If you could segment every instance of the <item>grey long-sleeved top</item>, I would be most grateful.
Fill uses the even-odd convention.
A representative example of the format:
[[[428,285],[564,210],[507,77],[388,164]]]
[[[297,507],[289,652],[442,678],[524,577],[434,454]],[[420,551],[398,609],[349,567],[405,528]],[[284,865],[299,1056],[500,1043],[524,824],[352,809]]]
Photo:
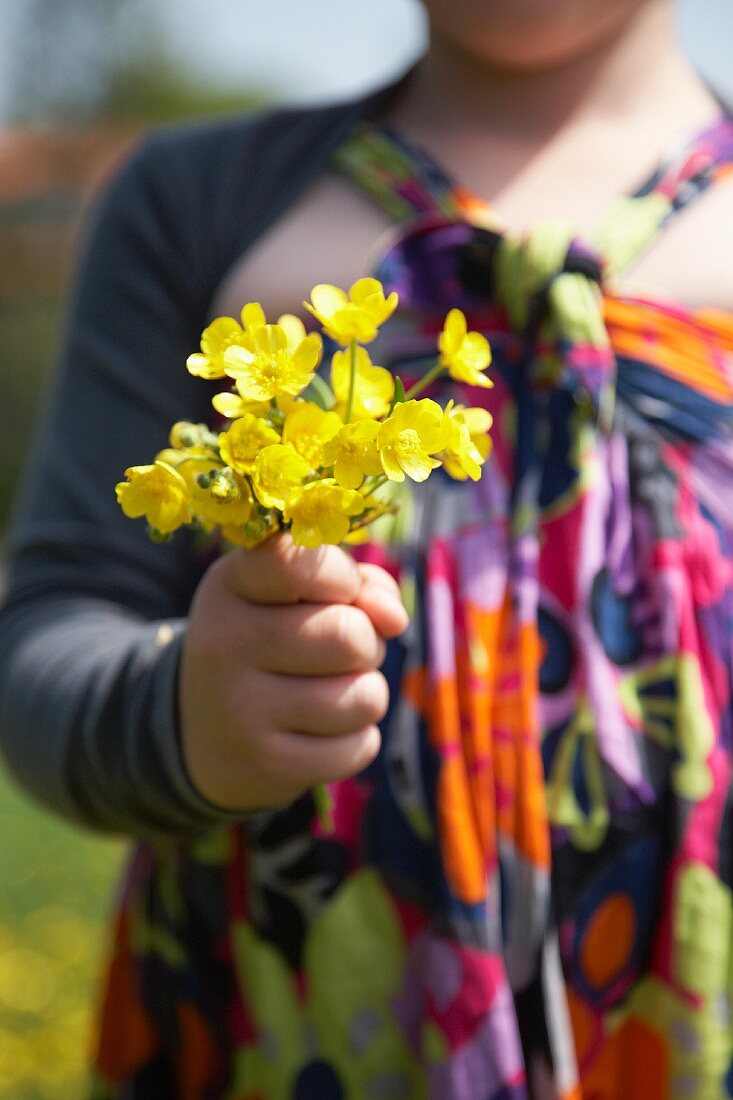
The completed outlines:
[[[115,501],[114,486],[127,466],[145,461],[164,445],[170,425],[178,419],[205,420],[209,414],[209,392],[182,369],[208,319],[215,291],[232,265],[326,165],[330,154],[358,120],[372,116],[392,94],[394,86],[356,101],[323,108],[288,109],[235,120],[162,132],[147,139],[113,182],[93,214],[81,252],[59,370],[37,437],[9,538],[9,589],[0,616],[0,744],[7,766],[27,790],[59,814],[99,829],[144,837],[162,833],[185,836],[238,817],[210,805],[192,786],[181,758],[176,721],[176,675],[187,610],[202,568],[184,533],[162,546],[148,543],[143,524],[126,521]]]

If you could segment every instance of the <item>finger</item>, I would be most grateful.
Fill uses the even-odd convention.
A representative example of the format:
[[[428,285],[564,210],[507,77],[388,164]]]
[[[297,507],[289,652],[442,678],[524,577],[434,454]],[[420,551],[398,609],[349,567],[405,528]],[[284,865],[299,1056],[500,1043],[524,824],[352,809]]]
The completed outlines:
[[[364,672],[378,667],[384,662],[386,647],[384,641],[365,612],[356,606],[336,603],[323,605],[301,604],[278,607],[250,607],[247,617],[246,635],[242,640],[248,662],[258,669],[290,676],[328,676]]]
[[[388,573],[376,566],[361,565],[359,568],[362,580],[362,585],[354,602],[356,606],[366,613],[379,633],[386,638],[395,637],[404,632],[409,624],[409,618],[402,602],[398,585]]]
[[[330,677],[304,677],[282,676],[272,690],[268,724],[275,728],[327,738],[354,732],[381,721],[387,711],[389,700],[389,690],[385,679],[377,670],[365,673]]]
[[[219,581],[241,598],[256,604],[288,604],[302,602],[326,603],[331,602],[352,603],[360,591],[361,579],[356,564],[349,555],[336,546],[326,545],[313,549],[293,545],[290,535],[283,533],[254,550],[238,549],[222,556],[211,568],[218,570]]]
[[[334,782],[356,775],[373,762],[380,748],[381,736],[377,727],[373,724],[362,730],[331,738],[319,738],[280,730],[269,734],[267,774],[268,784],[280,790],[283,802],[292,799],[318,784]]]
[[[401,594],[399,584],[391,574],[384,568],[373,563],[358,563],[357,567],[363,584],[369,583],[377,585],[392,593],[397,599],[401,599]]]

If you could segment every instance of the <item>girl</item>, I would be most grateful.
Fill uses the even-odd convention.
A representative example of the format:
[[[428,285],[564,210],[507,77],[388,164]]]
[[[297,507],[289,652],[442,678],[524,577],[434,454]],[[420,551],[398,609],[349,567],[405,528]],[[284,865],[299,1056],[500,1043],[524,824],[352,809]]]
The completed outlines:
[[[730,1012],[731,538],[733,293],[727,271],[733,126],[682,57],[673,36],[671,0],[425,0],[433,32],[429,53],[404,81],[357,102],[260,116],[152,137],[109,189],[85,248],[59,382],[37,447],[13,534],[10,593],[0,626],[0,722],[8,762],[30,790],[65,815],[139,838],[122,889],[95,1066],[95,1096],[326,1100],[423,1096],[441,1100],[717,1096],[733,1094]],[[433,478],[414,495],[402,539],[364,549],[358,566],[338,548],[298,552],[286,538],[207,562],[184,537],[157,548],[116,512],[110,491],[123,468],[159,450],[173,420],[207,418],[209,393],[181,369],[207,319],[259,298],[270,316],[295,308],[316,281],[347,285],[369,270],[401,293],[401,308],[373,351],[407,381],[426,369],[446,310],[459,305],[494,345],[493,454],[477,486]],[[332,783],[335,834],[318,828],[310,786]],[[478,405],[484,394],[448,385],[434,396]],[[410,603],[409,627],[393,577]]]

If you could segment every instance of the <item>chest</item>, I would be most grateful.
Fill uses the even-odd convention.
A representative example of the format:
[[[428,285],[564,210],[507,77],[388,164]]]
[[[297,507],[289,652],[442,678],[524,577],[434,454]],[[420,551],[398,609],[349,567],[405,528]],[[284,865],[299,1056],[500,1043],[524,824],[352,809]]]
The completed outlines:
[[[329,282],[346,287],[369,270],[394,227],[394,221],[350,182],[332,172],[322,174],[299,200],[234,264],[219,287],[211,313],[237,315],[244,301],[259,300],[273,318],[284,312],[302,312],[301,303],[316,283]],[[733,311],[733,187],[727,185],[709,189],[686,209],[649,246],[619,282],[619,290],[670,300],[695,308],[710,307]],[[540,217],[569,220],[574,206],[577,216],[571,223],[587,234],[597,220],[598,204],[589,200],[579,179],[561,192],[556,188],[539,193],[520,181],[503,189],[502,208],[511,211],[514,223],[535,224]]]

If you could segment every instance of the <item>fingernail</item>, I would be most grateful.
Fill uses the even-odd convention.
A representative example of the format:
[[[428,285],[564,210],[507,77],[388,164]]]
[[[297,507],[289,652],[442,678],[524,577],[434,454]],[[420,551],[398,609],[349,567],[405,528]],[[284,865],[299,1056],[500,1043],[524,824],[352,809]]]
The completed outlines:
[[[391,608],[397,616],[403,619],[406,626],[409,622],[409,616],[407,611],[402,602],[396,599],[390,599],[389,602]]]

